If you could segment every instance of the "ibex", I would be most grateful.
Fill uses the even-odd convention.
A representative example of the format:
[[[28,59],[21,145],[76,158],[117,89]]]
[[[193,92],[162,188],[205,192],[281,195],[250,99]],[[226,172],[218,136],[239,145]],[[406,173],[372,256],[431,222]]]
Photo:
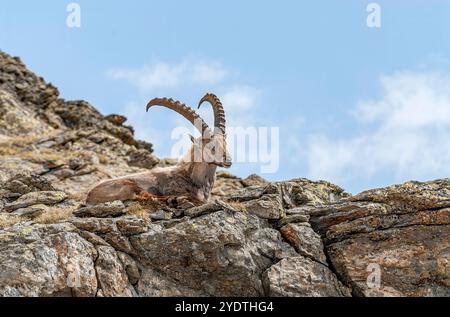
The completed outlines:
[[[208,201],[215,181],[215,174],[217,166],[227,168],[231,167],[231,160],[227,149],[225,129],[225,114],[221,101],[213,94],[208,93],[199,101],[198,109],[205,102],[209,102],[212,106],[214,114],[214,130],[211,130],[204,120],[191,108],[180,102],[165,98],[156,98],[150,101],[146,107],[147,112],[153,106],[162,106],[173,110],[183,116],[195,126],[202,135],[198,138],[191,137],[192,145],[187,154],[174,166],[162,168],[156,168],[147,172],[139,173],[105,181],[97,185],[88,193],[86,201],[89,205],[118,200],[155,199],[167,199],[167,197],[182,197],[200,204]]]

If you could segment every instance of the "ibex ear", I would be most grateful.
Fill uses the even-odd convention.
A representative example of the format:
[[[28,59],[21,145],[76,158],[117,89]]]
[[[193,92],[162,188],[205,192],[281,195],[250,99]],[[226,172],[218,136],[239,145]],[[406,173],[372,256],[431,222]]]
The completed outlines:
[[[189,135],[190,139],[192,142],[193,143],[195,143],[195,140],[194,135],[193,137],[190,133]]]

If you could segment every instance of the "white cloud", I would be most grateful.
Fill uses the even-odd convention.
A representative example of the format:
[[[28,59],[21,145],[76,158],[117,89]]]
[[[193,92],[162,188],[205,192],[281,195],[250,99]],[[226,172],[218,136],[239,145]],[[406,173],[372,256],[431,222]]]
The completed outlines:
[[[256,106],[256,99],[260,93],[257,89],[251,87],[245,86],[235,86],[228,90],[222,94],[222,100],[224,105],[227,105],[227,109],[231,109],[229,111],[241,113],[246,112],[250,110]]]
[[[164,88],[177,88],[183,85],[209,85],[216,84],[223,80],[228,75],[228,70],[223,67],[220,63],[216,62],[194,61],[186,60],[176,64],[170,64],[163,62],[158,62],[135,69],[127,68],[119,68],[111,69],[106,73],[111,79],[120,80],[124,80],[136,86],[141,92],[145,93]]]
[[[420,73],[404,72],[381,77],[382,96],[378,100],[363,101],[359,102],[354,112],[356,121],[355,125],[362,122],[367,124],[365,132],[353,137],[336,139],[325,135],[319,135],[311,136],[307,145],[309,176],[313,178],[321,178],[340,183],[357,180],[363,181],[378,177],[383,174],[394,181],[404,181],[410,179],[426,179],[450,176],[450,76],[432,73]]]
[[[227,117],[228,126],[241,127],[254,126],[256,117],[255,114],[255,110],[259,103],[259,98],[261,94],[260,90],[244,85],[239,86],[234,86],[223,91],[221,98]]]

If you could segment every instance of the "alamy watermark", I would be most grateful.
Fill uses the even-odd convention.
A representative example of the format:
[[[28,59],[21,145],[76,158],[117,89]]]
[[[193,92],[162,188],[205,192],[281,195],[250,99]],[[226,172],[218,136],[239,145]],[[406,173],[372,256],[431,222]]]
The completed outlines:
[[[66,19],[66,24],[68,28],[80,28],[81,26],[81,7],[78,3],[72,2],[73,3],[69,3],[66,7],[66,11],[69,13]]]
[[[208,135],[198,138],[190,137],[191,142],[187,142],[189,136],[196,131],[183,127],[178,127],[173,130],[171,134],[171,138],[176,141],[172,147],[170,156],[181,158],[185,161],[202,162],[213,163],[218,162],[229,161],[235,163],[256,163],[260,165],[260,172],[266,174],[275,173],[279,170],[280,156],[280,131],[279,127],[258,127],[250,126],[248,127],[227,127],[226,132],[226,136],[219,134]]]
[[[370,13],[367,17],[366,21],[367,27],[372,28],[381,28],[381,7],[378,3],[374,2],[373,3],[369,3],[366,8],[366,11]]]
[[[375,263],[370,263],[367,267],[366,271],[370,273],[369,274],[366,280],[366,284],[369,289],[374,290],[379,290],[381,287],[381,268],[379,264]]]

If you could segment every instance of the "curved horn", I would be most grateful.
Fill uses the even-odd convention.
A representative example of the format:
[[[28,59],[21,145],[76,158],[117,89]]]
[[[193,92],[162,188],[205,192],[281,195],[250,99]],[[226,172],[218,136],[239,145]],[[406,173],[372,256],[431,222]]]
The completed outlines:
[[[202,136],[204,136],[205,132],[210,134],[211,132],[209,127],[199,115],[192,109],[179,101],[176,101],[172,99],[164,98],[153,98],[147,105],[146,112],[153,106],[163,106],[172,110],[178,113],[184,117],[190,122],[198,129]]]
[[[207,101],[208,102],[212,105],[213,110],[214,114],[214,127],[218,129],[219,129],[222,134],[225,134],[225,126],[226,122],[225,118],[225,114],[222,103],[221,102],[217,96],[211,93],[208,93],[201,99],[199,103],[198,108],[200,108],[203,103]]]

